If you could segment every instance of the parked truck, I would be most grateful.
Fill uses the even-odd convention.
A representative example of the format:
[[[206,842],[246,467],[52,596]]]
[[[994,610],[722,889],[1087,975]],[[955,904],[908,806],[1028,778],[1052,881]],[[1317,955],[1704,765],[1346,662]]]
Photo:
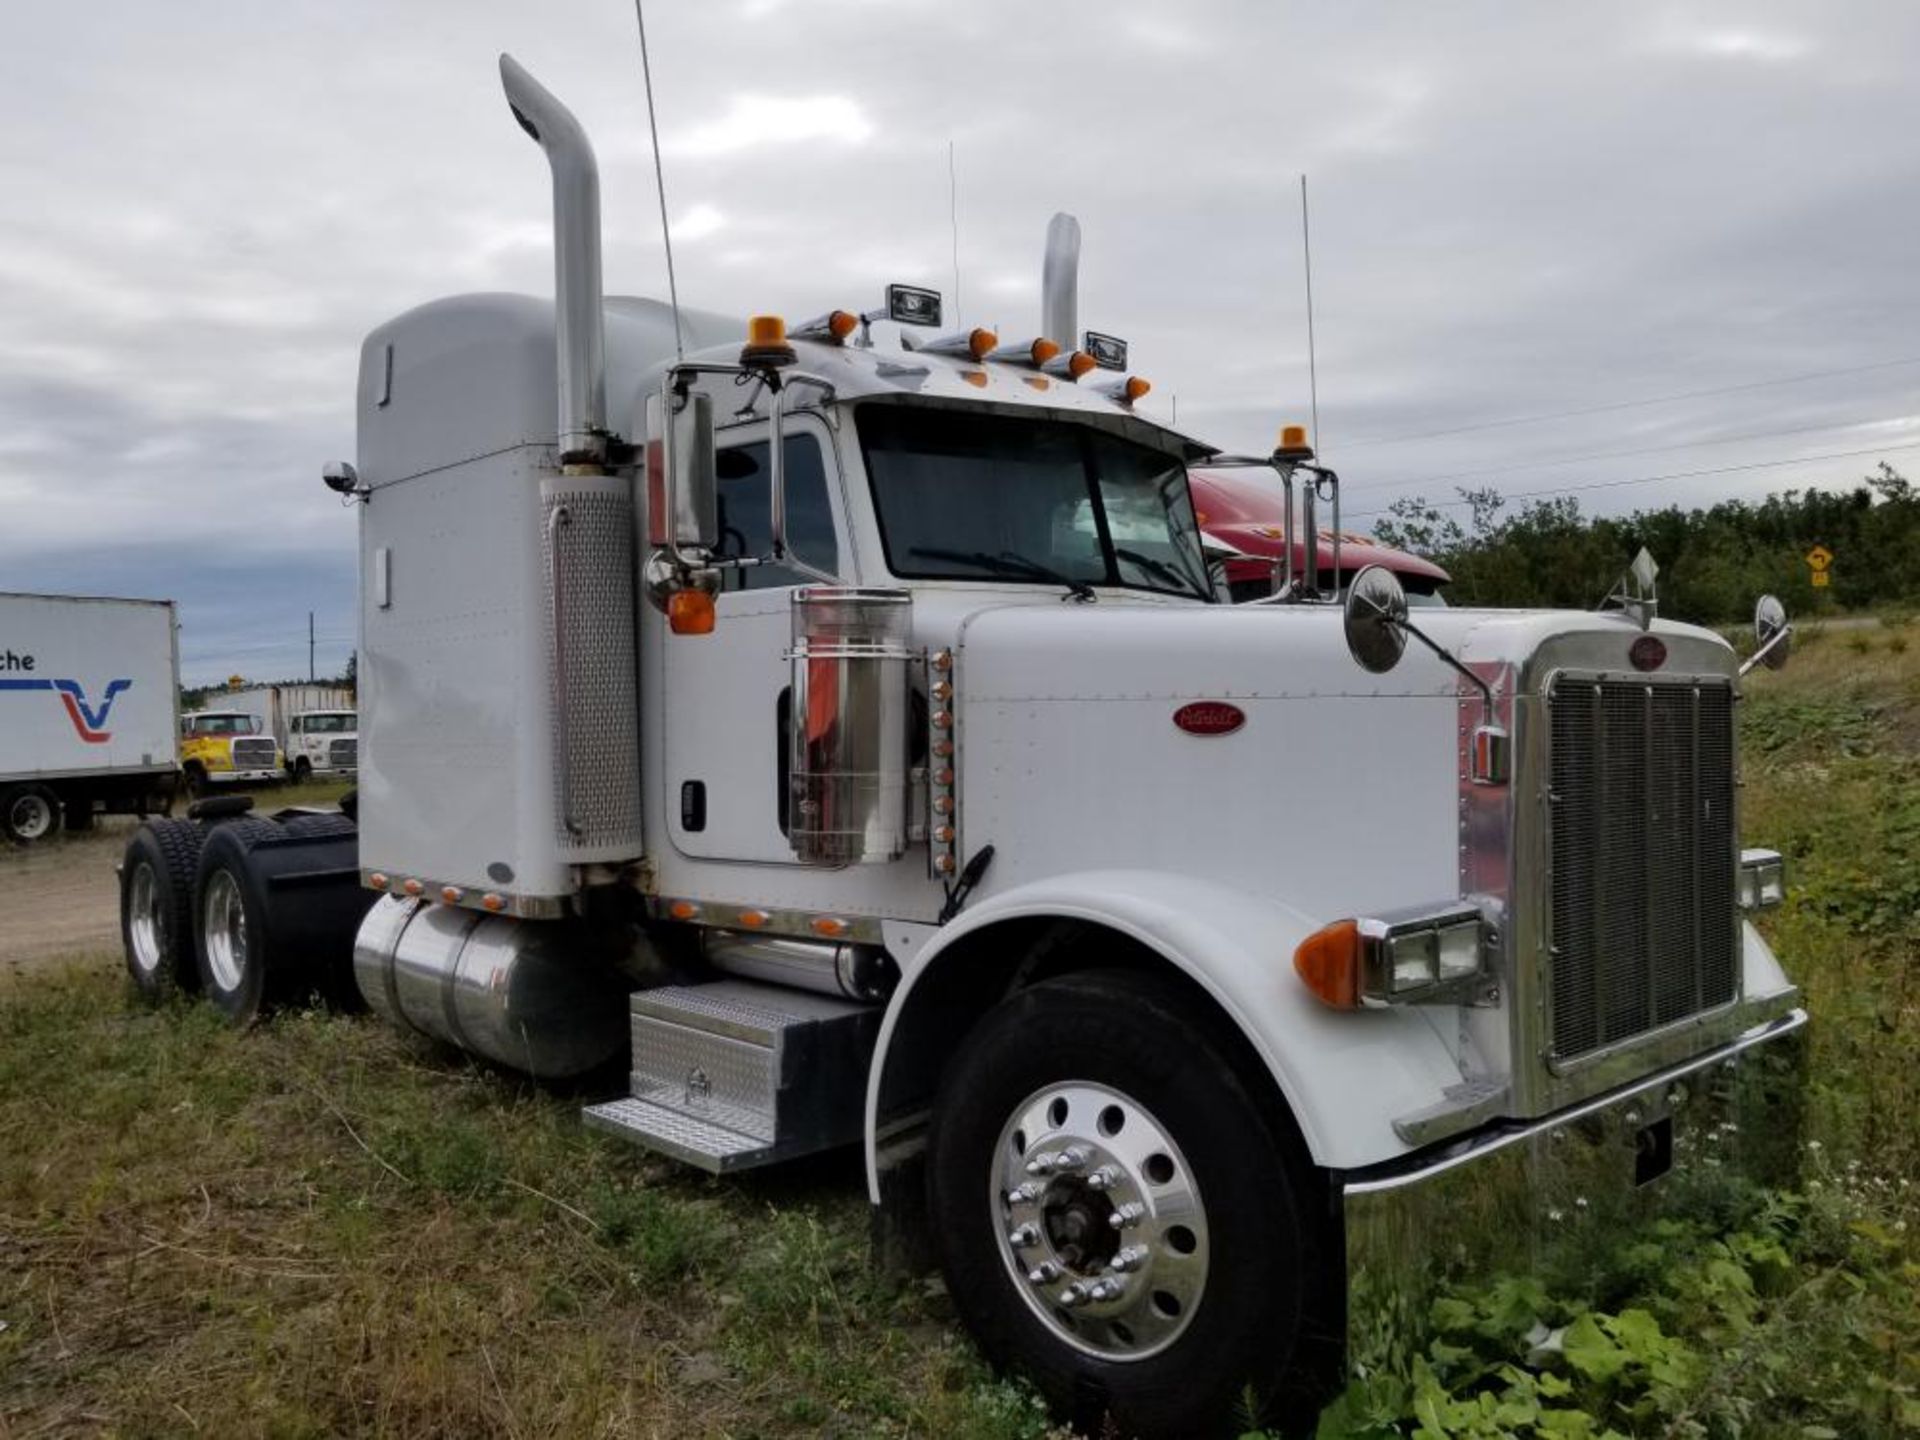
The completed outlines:
[[[346,686],[319,684],[281,684],[245,688],[220,696],[221,706],[253,714],[261,723],[261,730],[276,741],[285,775],[298,784],[315,775],[329,778],[353,774],[357,767],[357,717],[354,691]]]
[[[180,760],[185,783],[192,794],[203,797],[216,787],[271,784],[283,778],[282,754],[265,721],[252,711],[223,705],[194,711],[181,717]]]
[[[76,831],[91,828],[98,813],[144,813],[148,807],[164,807],[177,777],[175,726],[179,706],[177,628],[173,602],[0,592],[0,834],[18,845],[44,839],[61,826]]]
[[[1648,561],[1603,612],[1410,610],[1395,575],[1370,566],[1332,595],[1295,491],[1339,483],[1293,432],[1270,455],[1236,457],[1139,413],[1135,377],[1101,372],[1104,338],[1077,332],[1074,225],[1055,220],[1037,336],[938,331],[939,297],[916,288],[789,327],[601,295],[597,174],[587,137],[562,104],[503,56],[507,101],[552,168],[557,299],[478,294],[434,301],[376,328],[360,353],[357,458],[325,467],[326,484],[359,503],[364,797],[348,813],[150,823],[130,843],[121,881],[129,968],[148,992],[195,985],[240,1022],[311,987],[359,996],[392,1023],[543,1078],[620,1070],[624,1093],[586,1106],[586,1123],[715,1173],[861,1144],[881,1256],[941,1266],[959,1313],[994,1362],[1027,1375],[1063,1414],[1128,1435],[1212,1434],[1243,1419],[1298,1423],[1337,1370],[1360,1301],[1482,1244],[1524,1255],[1548,1204],[1631,1222],[1707,1153],[1731,1175],[1787,1127],[1750,1083],[1788,1053],[1806,1013],[1750,915],[1781,897],[1780,857],[1739,847],[1734,713],[1744,668],[1720,635],[1660,617]],[[1262,602],[1226,605],[1209,582],[1188,482],[1197,465],[1262,478],[1284,501],[1283,583]],[[1756,616],[1760,657],[1782,660],[1790,629],[1770,601]]]

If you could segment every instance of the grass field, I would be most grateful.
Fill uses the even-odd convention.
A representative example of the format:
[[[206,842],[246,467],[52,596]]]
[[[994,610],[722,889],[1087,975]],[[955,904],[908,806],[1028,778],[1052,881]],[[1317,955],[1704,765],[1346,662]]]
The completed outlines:
[[[1040,1437],[1048,1426],[1030,1396],[988,1375],[954,1324],[938,1283],[879,1278],[869,1266],[858,1162],[850,1155],[746,1180],[709,1181],[582,1130],[578,1102],[409,1044],[379,1024],[319,1014],[291,1014],[249,1034],[229,1031],[203,1006],[148,1013],[129,1003],[115,956],[94,953],[0,993],[0,1440],[52,1434],[653,1436],[920,1435]],[[1679,1224],[1624,1257],[1606,1302],[1511,1287],[1444,1296],[1433,1317],[1442,1338],[1404,1374],[1354,1394],[1326,1434],[1448,1436],[1604,1435],[1833,1440],[1920,1435],[1920,690],[1919,625],[1833,631],[1802,646],[1785,672],[1755,676],[1744,709],[1746,838],[1787,852],[1794,897],[1766,925],[1815,1014],[1810,1176],[1803,1191],[1759,1197],[1731,1233]],[[1559,1355],[1528,1355],[1535,1322],[1565,1327]],[[263,802],[311,803],[317,786]]]

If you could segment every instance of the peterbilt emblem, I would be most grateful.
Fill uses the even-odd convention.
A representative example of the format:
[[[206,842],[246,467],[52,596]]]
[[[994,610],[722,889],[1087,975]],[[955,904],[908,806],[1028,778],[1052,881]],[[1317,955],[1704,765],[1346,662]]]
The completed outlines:
[[[1174,712],[1173,719],[1176,726],[1187,733],[1204,737],[1221,736],[1234,733],[1245,724],[1246,715],[1238,706],[1222,701],[1195,701],[1182,706]]]
[[[1634,640],[1629,649],[1629,660],[1635,669],[1644,672],[1649,672],[1660,668],[1667,660],[1667,647],[1657,636],[1644,634]]]

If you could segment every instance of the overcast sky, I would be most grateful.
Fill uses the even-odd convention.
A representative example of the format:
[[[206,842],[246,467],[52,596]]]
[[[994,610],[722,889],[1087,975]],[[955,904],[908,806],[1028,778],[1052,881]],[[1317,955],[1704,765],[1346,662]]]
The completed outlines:
[[[1266,448],[1276,425],[1308,411],[1297,175],[1311,176],[1322,452],[1346,477],[1349,514],[1483,477],[1514,495],[1577,486],[1602,511],[1844,482],[1884,458],[1920,472],[1920,271],[1912,255],[1920,207],[1920,6],[1853,0],[1846,4],[1021,4],[840,0],[653,0],[649,17],[683,301],[714,310],[802,315],[875,302],[889,279],[936,285],[964,321],[1034,334],[1043,230],[1056,208],[1083,220],[1082,324],[1126,335],[1162,415],[1177,395],[1181,426],[1229,446]],[[353,371],[362,334],[401,309],[458,290],[551,291],[546,168],[502,102],[494,57],[508,49],[577,111],[601,155],[610,292],[665,294],[632,6],[620,0],[91,1],[8,8],[0,29],[0,587],[169,596],[181,601],[186,679],[303,673],[307,610],[318,612],[320,670],[337,671],[353,641],[354,519],[317,481],[323,461],[353,455]],[[949,217],[948,143],[957,153],[959,275]]]

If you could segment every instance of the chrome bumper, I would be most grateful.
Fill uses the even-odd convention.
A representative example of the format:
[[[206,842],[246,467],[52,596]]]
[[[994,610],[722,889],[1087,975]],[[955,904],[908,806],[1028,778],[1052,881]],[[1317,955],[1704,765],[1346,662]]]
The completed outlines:
[[[1756,1186],[1794,1183],[1800,1151],[1806,1011],[1798,1008],[1744,1032],[1728,1044],[1642,1077],[1607,1094],[1530,1123],[1502,1122],[1406,1158],[1340,1176],[1348,1279],[1348,1353],[1359,1372],[1397,1365],[1424,1348],[1429,1301],[1443,1285],[1519,1274],[1573,1285],[1622,1240],[1641,1235],[1664,1213],[1723,1214],[1728,1201]]]

